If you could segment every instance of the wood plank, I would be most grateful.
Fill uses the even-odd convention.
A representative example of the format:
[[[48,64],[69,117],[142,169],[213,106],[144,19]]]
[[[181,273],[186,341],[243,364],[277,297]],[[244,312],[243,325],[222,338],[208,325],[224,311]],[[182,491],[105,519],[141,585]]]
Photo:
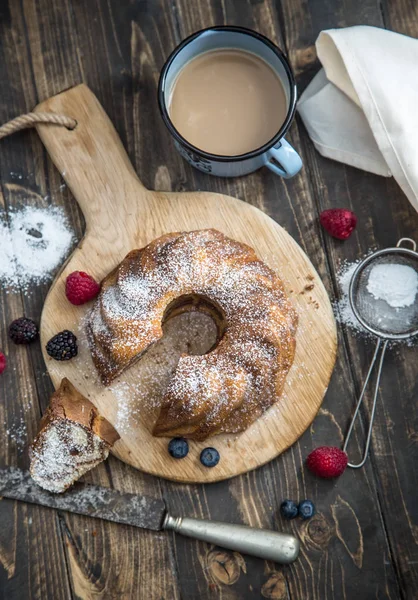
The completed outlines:
[[[52,555],[44,563],[57,563],[54,569],[43,570],[44,588],[48,591],[38,596],[31,592],[25,593],[22,582],[31,568],[35,574],[37,565],[36,555],[26,559],[18,547],[23,560],[17,564],[13,582],[8,584],[11,590],[19,589],[23,592],[13,597],[68,597],[72,594],[82,598],[96,597],[102,593],[107,597],[133,597],[138,591],[144,597],[150,589],[155,589],[159,597],[178,598],[178,593],[171,569],[170,542],[168,536],[156,536],[140,530],[115,526],[74,516],[55,519],[57,525],[53,531],[48,525],[48,534],[38,525],[34,537],[41,549],[41,539]],[[25,2],[24,11],[33,64],[33,95],[24,106],[3,105],[10,113],[2,115],[2,122],[19,113],[32,109],[39,99],[47,97],[80,81],[83,65],[80,61],[71,4],[59,2]],[[9,140],[4,140],[3,151],[12,145],[14,151],[7,168],[16,171],[15,164],[22,164],[22,147],[25,140],[32,139],[32,146],[28,146],[26,153],[27,168],[22,167],[23,174],[36,170],[34,177],[42,179],[42,196],[51,195],[43,203],[63,204],[77,236],[81,237],[83,230],[83,218],[67,189],[63,194],[59,190],[62,180],[50,160],[44,163],[45,153],[37,135],[25,132]],[[160,495],[159,481],[134,478],[118,461],[111,461],[108,466],[101,466],[86,479],[108,485],[115,481],[123,488],[132,484],[132,491]],[[46,406],[52,387],[49,379],[45,375],[45,367],[41,352],[35,350],[32,355],[36,378],[32,377],[40,391],[42,409]],[[37,293],[25,299],[27,310],[35,316],[39,316],[48,288],[47,284],[37,289]],[[65,584],[53,575],[59,567],[59,556],[64,563],[59,524],[61,528],[71,580],[71,589]],[[10,71],[7,76],[10,81],[15,81],[17,71],[9,59]],[[39,416],[32,419],[32,430],[27,438],[32,438]],[[24,81],[32,81],[32,74],[29,67]],[[89,15],[90,22],[98,16],[94,10]],[[27,37],[23,31],[17,38],[19,42]],[[25,55],[20,48],[18,56],[22,62]],[[46,520],[51,518],[51,512],[44,512]],[[153,544],[153,554],[149,554],[149,545]],[[14,14],[22,17],[17,6]],[[114,556],[114,549],[118,549],[117,560]],[[11,21],[16,27],[16,20]]]
[[[61,541],[58,517],[41,508],[2,500],[0,506],[2,527],[0,533],[0,589],[6,598],[68,598],[71,594],[63,547]],[[0,347],[8,357],[8,368],[0,378],[0,410],[4,440],[0,449],[0,463],[28,468],[27,450],[40,416],[40,398],[36,383],[36,357],[40,357],[39,342],[28,348],[16,346],[8,339],[7,330],[11,321],[24,314],[38,320],[44,291],[41,286],[31,301],[20,292],[9,292],[2,286],[0,301],[1,326],[0,331]],[[24,19],[19,7],[15,4],[2,14],[0,42],[1,66],[3,79],[14,83],[1,88],[0,121],[4,122],[16,115],[30,109],[38,101],[32,82],[30,59],[26,42]],[[43,200],[47,189],[44,170],[33,167],[42,159],[43,149],[35,135],[25,132],[5,141],[0,147],[0,171],[2,190],[0,205],[6,214],[13,208],[18,208],[28,202],[44,206],[48,203]]]
[[[416,362],[414,349],[401,346],[388,355],[382,378],[377,416],[374,427],[371,456],[367,468],[377,487],[382,522],[388,538],[388,551],[393,561],[401,596],[411,599],[417,586],[417,547],[414,539],[418,513],[410,495],[412,487],[416,486],[415,471],[412,467],[416,453],[411,452],[411,420],[415,420],[416,376]],[[418,217],[394,180],[377,177],[323,158],[314,150],[307,136],[302,136],[312,169],[314,192],[319,210],[336,206],[347,206],[356,212],[360,220],[355,234],[347,243],[341,244],[325,237],[325,241],[335,281],[335,269],[341,261],[354,259],[372,248],[382,248],[394,245],[399,238],[404,236],[417,237]],[[332,2],[310,7],[305,19],[287,28],[287,44],[295,55],[302,55],[306,49],[302,43],[305,29],[314,32],[334,26],[336,15],[340,25],[363,24],[382,26],[384,22],[371,3],[353,4],[348,12],[342,3],[340,12]],[[355,383],[357,396],[363,381],[372,355],[373,345],[355,337],[346,331],[343,338]],[[404,25],[414,23],[414,15],[395,3],[398,8],[392,8],[398,15],[405,14]],[[344,433],[349,422],[350,409],[339,422]],[[369,401],[361,415],[366,427],[369,420]],[[350,457],[355,463],[361,454],[351,446]],[[294,3],[285,3],[289,16],[297,8]],[[385,25],[390,26],[389,19],[385,16]],[[400,26],[400,20],[396,19],[396,25]],[[409,32],[416,36],[417,30]]]
[[[409,36],[416,39],[418,28],[418,6],[414,0],[399,0],[395,3],[388,0],[382,0],[382,15],[386,28],[401,34]]]
[[[234,511],[236,520],[254,525],[275,526],[300,534],[304,542],[302,559],[289,568],[279,570],[268,564],[263,574],[261,564],[251,565],[254,594],[268,594],[271,588],[279,596],[323,598],[333,590],[334,597],[352,597],[360,592],[363,597],[376,594],[386,597],[397,597],[398,585],[393,568],[385,566],[383,557],[389,560],[390,552],[382,525],[375,485],[370,467],[360,473],[349,472],[335,485],[312,478],[301,466],[310,449],[318,445],[341,443],[343,434],[340,424],[346,420],[354,401],[355,391],[344,346],[340,346],[339,360],[324,404],[310,431],[282,457],[252,474],[234,479],[229,483],[230,495],[238,498],[238,510]],[[334,282],[328,273],[329,265],[326,256],[322,234],[318,227],[317,190],[311,185],[312,169],[317,166],[305,153],[299,135],[306,135],[303,129],[293,126],[290,138],[297,148],[302,148],[306,165],[300,176],[285,182],[265,172],[260,172],[239,180],[217,181],[186,167],[190,188],[215,189],[226,186],[229,193],[260,206],[282,224],[297,239],[312,258],[330,292],[334,290]],[[256,28],[283,46],[279,24],[285,34],[290,25],[305,49],[313,46],[315,32],[304,28],[303,18],[308,6],[288,3],[289,16],[284,14],[286,6],[281,3],[281,11],[269,2],[234,3],[200,2],[198,12],[184,2],[177,2],[176,20],[181,38],[209,24],[236,23]],[[308,524],[283,522],[276,511],[283,497],[297,498],[310,497],[317,503],[318,515]],[[217,502],[218,486],[209,504],[204,497],[207,491],[194,488],[183,492],[176,503],[180,507],[187,503],[188,494],[193,498],[198,494],[206,516],[216,514],[219,507],[231,503],[231,499]],[[194,561],[189,553],[187,571],[195,564],[193,583],[188,583],[191,597],[197,597],[203,588],[199,581],[201,557],[210,551],[200,544],[194,553]],[[356,7],[361,18],[369,13],[376,24],[379,16],[370,4]],[[335,14],[329,3],[326,8],[332,26],[345,10],[339,2]],[[303,64],[313,71],[314,67],[309,51],[303,55]],[[232,596],[233,592],[224,584],[217,582],[217,590]],[[175,540],[179,555],[184,556],[185,548],[180,540]],[[363,553],[357,553],[363,543]],[[345,396],[341,398],[341,390],[345,390]],[[252,484],[244,485],[247,478]],[[359,560],[363,569],[359,573]],[[318,14],[315,22],[321,23]]]
[[[39,598],[54,594],[56,598],[68,598],[70,591],[63,550],[61,544],[58,519],[43,509],[7,500],[1,500],[0,507],[2,526],[0,532],[0,588],[6,597],[23,597]],[[31,360],[31,353],[27,348],[15,346],[7,337],[7,329],[9,322],[25,313],[20,293],[7,293],[2,289],[0,300],[1,327],[0,347],[7,357],[8,366],[0,379],[0,416],[4,429],[4,443],[1,444],[0,457],[2,465],[13,465],[27,468],[28,464],[27,450],[29,441],[34,434],[34,429],[39,418],[39,404]],[[45,564],[51,564],[48,574],[45,570]]]
[[[301,466],[311,447],[341,441],[372,347],[345,335],[340,338],[340,356],[324,405],[310,432],[279,459],[249,475],[206,487],[162,484],[165,497],[173,513],[187,513],[301,532],[304,549],[302,560],[293,567],[280,568],[260,561],[216,554],[217,550],[178,537],[173,542],[175,557],[162,550],[167,538],[157,543],[137,532],[98,530],[80,517],[67,517],[60,524],[68,542],[68,558],[76,593],[86,597],[132,597],[131,592],[147,597],[186,597],[257,598],[262,597],[291,598],[414,597],[416,557],[410,553],[416,546],[412,533],[416,526],[413,449],[416,387],[414,371],[414,349],[400,349],[389,357],[375,430],[373,460],[361,473],[347,473],[335,485],[312,478]],[[302,150],[306,171],[288,183],[264,171],[236,180],[218,180],[194,171],[177,155],[161,121],[154,98],[156,81],[165,57],[183,36],[203,26],[228,22],[254,27],[287,46],[302,89],[319,67],[312,45],[320,29],[362,23],[382,25],[379,6],[373,1],[276,2],[201,0],[190,8],[183,2],[110,2],[66,3],[62,1],[33,3],[24,1],[36,72],[33,84],[19,2],[1,3],[0,48],[2,79],[0,117],[3,122],[62,89],[61,84],[73,77],[69,84],[85,80],[96,92],[116,126],[131,159],[147,187],[162,190],[208,189],[239,197],[259,207],[278,220],[307,250],[331,294],[336,288],[333,265],[341,258],[353,259],[371,245],[387,246],[402,232],[416,233],[416,216],[394,182],[366,174],[320,158],[309,143],[302,125],[293,126],[289,140]],[[68,597],[61,552],[55,548],[59,528],[49,520],[47,529],[32,517],[32,526],[8,510],[1,513],[9,526],[0,533],[1,588],[9,592],[7,598]],[[1,142],[0,167],[3,182],[16,183],[10,174],[18,164],[28,177],[23,187],[46,194],[44,159],[37,135],[24,132]],[[317,223],[318,209],[334,206],[352,206],[361,218],[357,235],[343,245],[323,237]],[[108,468],[95,469],[89,480],[158,494],[159,481],[142,476],[111,458]],[[283,523],[276,511],[282,498],[308,496],[315,501],[319,514],[309,523]],[[416,8],[412,0],[382,4],[386,24],[398,31],[415,36]],[[29,349],[43,408],[51,388],[44,374],[41,352]],[[75,203],[66,191],[61,200],[79,236],[82,230]],[[50,538],[52,561],[43,555],[48,568],[41,576],[40,544]],[[0,397],[11,390],[18,394],[15,377],[6,383],[2,375]],[[62,183],[49,161],[47,172],[56,189]],[[8,309],[2,311],[2,332],[11,319]],[[39,315],[42,302],[32,300],[31,308]],[[153,594],[159,572],[162,584]],[[31,415],[28,424],[33,428],[37,417]],[[120,550],[124,560],[111,560]],[[142,557],[132,568],[132,556]],[[355,437],[353,452],[361,450]],[[31,551],[26,547],[30,527]],[[14,315],[23,310],[14,304]],[[18,452],[12,447],[10,461]],[[180,587],[171,587],[178,577]],[[73,71],[76,61],[81,71]]]
[[[176,583],[172,577],[170,543],[168,538],[129,528],[120,528],[104,522],[91,524],[86,531],[86,520],[76,516],[67,516],[65,522],[69,541],[67,557],[71,573],[74,593],[87,597],[94,596],[100,591],[113,596],[131,597],[138,589],[144,596],[149,588],[159,591],[162,597],[178,598]],[[36,53],[38,40],[43,48],[41,60],[35,69],[37,80],[44,81],[43,96],[48,97],[69,86],[54,88],[57,72],[64,73],[68,66],[57,64],[53,58],[61,44],[60,37],[64,38],[72,51],[71,56],[77,56],[78,77],[95,77],[101,68],[109,50],[110,40],[118,41],[101,28],[105,22],[111,29],[112,23],[111,7],[89,5],[89,13],[83,16],[76,12],[76,8],[69,4],[65,12],[73,13],[70,22],[61,21],[59,4],[53,11],[47,23],[42,22],[49,10],[40,3],[36,7],[39,20],[39,28],[33,27],[33,52]],[[111,461],[108,466],[102,466],[87,477],[90,481],[103,483],[107,485],[119,480],[123,482],[122,488],[132,483],[132,491],[157,496],[161,494],[158,480],[131,478],[118,461]],[[87,68],[83,61],[85,39],[94,40],[94,49],[86,56]],[[111,99],[119,88],[117,78],[112,89],[106,88],[105,97]],[[84,22],[88,25],[99,25],[96,31],[93,26],[83,38],[81,26]],[[97,65],[88,62],[96,56],[102,57]],[[113,555],[112,548],[118,548],[117,561]],[[149,556],[149,543],[153,544],[154,552]],[[57,20],[64,25],[60,29],[56,28]],[[99,39],[102,45],[101,52],[97,52]],[[74,80],[67,79],[66,84],[72,85]],[[54,171],[53,163],[48,162],[49,168]],[[62,29],[66,26],[71,27],[71,32]],[[34,17],[30,22],[34,26],[37,21]],[[101,72],[100,80],[106,81]],[[75,35],[75,31],[80,31],[80,36]],[[127,559],[132,556],[135,562]],[[76,205],[72,198],[71,205]],[[98,572],[97,565],[101,565]]]
[[[376,446],[375,459],[380,478],[380,491],[385,520],[393,548],[393,559],[400,576],[401,591],[405,598],[413,598],[418,587],[418,548],[416,536],[416,529],[418,521],[418,510],[413,498],[418,487],[417,471],[412,465],[416,464],[418,457],[418,451],[415,444],[418,410],[416,401],[418,397],[416,347],[399,346],[390,352],[385,369],[385,379],[381,385],[382,408],[376,430],[374,441]],[[394,3],[385,1],[382,5],[383,20],[387,28],[416,39],[418,35],[418,4],[407,0]],[[397,218],[393,228],[393,237],[406,235],[418,239],[418,217],[395,182],[391,180],[388,189],[389,197],[397,200],[394,209]]]

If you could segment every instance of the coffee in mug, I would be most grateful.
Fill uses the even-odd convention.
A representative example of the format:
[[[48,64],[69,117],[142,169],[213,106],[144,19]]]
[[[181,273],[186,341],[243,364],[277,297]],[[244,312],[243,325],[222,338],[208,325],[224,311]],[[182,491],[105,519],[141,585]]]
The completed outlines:
[[[198,31],[182,41],[169,57],[162,69],[158,89],[158,100],[163,120],[173,137],[176,148],[183,157],[196,168],[210,174],[225,177],[245,175],[265,166],[275,173],[286,178],[294,176],[302,166],[300,156],[284,137],[290,127],[295,113],[297,97],[296,85],[290,64],[283,52],[270,40],[257,32],[240,27],[228,26],[217,26]]]
[[[288,110],[285,92],[279,77],[267,62],[253,53],[241,50],[227,48],[207,52],[193,59],[184,66],[174,82],[168,106],[168,111],[173,124],[180,134],[190,143],[200,149],[213,154],[228,156],[241,155],[261,147],[268,142],[284,123]]]

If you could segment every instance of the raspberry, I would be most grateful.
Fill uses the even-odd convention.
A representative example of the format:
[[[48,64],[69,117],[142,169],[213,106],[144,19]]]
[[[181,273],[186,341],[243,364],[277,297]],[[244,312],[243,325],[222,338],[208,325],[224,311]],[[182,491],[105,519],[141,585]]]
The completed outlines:
[[[64,330],[56,335],[48,341],[46,348],[48,355],[56,360],[61,361],[69,360],[78,354],[77,338],[70,330]]]
[[[67,277],[65,291],[67,299],[74,305],[81,305],[91,300],[97,296],[100,290],[100,286],[91,276],[84,272],[80,271],[74,271]]]
[[[1,352],[0,353],[0,374],[2,374],[6,368],[6,365],[7,363],[5,355]]]
[[[15,344],[28,344],[32,342],[38,338],[39,332],[38,328],[35,322],[31,319],[24,317],[22,317],[15,320],[10,324],[9,329],[9,336]]]
[[[309,454],[306,460],[307,467],[316,475],[325,478],[332,478],[340,476],[346,468],[348,460],[347,454],[338,448],[334,447],[327,447],[326,446],[317,448]]]
[[[343,240],[347,239],[351,235],[355,228],[357,223],[357,217],[353,212],[347,209],[331,209],[323,211],[320,215],[320,221],[325,230],[332,236],[338,239]]]

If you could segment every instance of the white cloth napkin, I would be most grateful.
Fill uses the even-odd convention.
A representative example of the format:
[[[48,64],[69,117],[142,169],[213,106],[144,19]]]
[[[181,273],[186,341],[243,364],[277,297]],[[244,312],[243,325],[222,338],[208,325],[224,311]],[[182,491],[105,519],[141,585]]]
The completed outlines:
[[[367,26],[357,26],[341,29],[334,29],[321,32],[316,42],[317,54],[324,68],[316,75],[300,98],[298,109],[310,136],[318,151],[325,156],[370,172],[385,176],[394,176],[416,210],[418,210],[418,40],[386,30]]]

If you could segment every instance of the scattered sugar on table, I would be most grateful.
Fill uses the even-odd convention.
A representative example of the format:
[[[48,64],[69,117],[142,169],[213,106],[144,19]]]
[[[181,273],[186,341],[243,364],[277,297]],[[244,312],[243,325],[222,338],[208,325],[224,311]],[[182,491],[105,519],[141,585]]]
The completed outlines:
[[[39,208],[31,206],[27,206],[22,209],[9,211],[8,222],[6,220],[6,215],[0,213],[0,245],[2,249],[2,259],[0,263],[0,281],[2,285],[13,290],[20,289],[27,292],[32,285],[50,280],[56,270],[66,257],[74,241],[74,237],[63,211],[58,207]]]

